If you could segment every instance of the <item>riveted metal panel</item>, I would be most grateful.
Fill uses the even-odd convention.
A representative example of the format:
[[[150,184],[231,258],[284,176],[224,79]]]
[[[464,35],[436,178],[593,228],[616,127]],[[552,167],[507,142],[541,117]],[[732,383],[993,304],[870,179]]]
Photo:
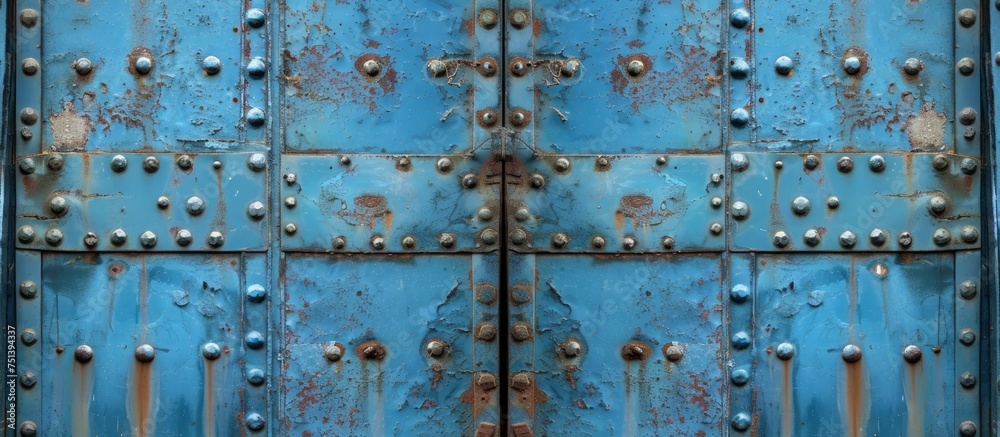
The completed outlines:
[[[784,251],[915,251],[964,249],[979,247],[980,207],[980,165],[978,159],[950,154],[842,154],[734,153],[729,161],[732,171],[730,206],[730,226],[733,250]]]
[[[290,434],[339,435],[387,435],[437,432],[471,434],[475,422],[481,419],[496,421],[496,386],[481,390],[475,382],[480,373],[496,374],[495,358],[475,355],[472,314],[472,302],[485,286],[496,288],[494,270],[486,268],[471,255],[431,255],[391,257],[369,256],[326,257],[301,254],[287,256],[282,284],[284,316],[281,385],[282,432]],[[485,277],[476,277],[480,268]]]

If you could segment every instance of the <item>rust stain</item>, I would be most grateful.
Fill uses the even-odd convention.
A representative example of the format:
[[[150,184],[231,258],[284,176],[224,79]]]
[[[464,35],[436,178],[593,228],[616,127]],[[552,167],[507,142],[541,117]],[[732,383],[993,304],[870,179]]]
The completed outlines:
[[[92,396],[93,386],[93,367],[88,363],[84,363],[74,360],[73,365],[73,378],[75,387],[74,400],[72,406],[72,416],[73,420],[72,437],[86,437],[90,435],[89,414],[89,409]]]
[[[360,343],[355,349],[355,354],[363,361],[367,361],[371,360],[375,361],[379,361],[385,358],[387,351],[384,345],[374,340],[371,340]]]
[[[934,103],[927,102],[923,107],[919,113],[908,115],[904,129],[906,132],[910,143],[914,150],[938,150],[944,146],[944,137],[947,118],[944,113],[934,111]]]
[[[84,150],[89,140],[90,133],[94,131],[89,114],[79,114],[76,110],[73,102],[63,102],[63,111],[50,115],[49,120],[53,140],[52,147],[58,151]]]
[[[133,410],[130,418],[132,422],[133,436],[144,437],[152,434],[154,424],[152,403],[153,395],[151,369],[152,362],[141,362],[136,359],[133,371],[133,403],[131,406]]]
[[[214,399],[214,362],[205,358],[205,380],[203,398],[204,403],[203,410],[203,435],[208,437],[215,436],[214,409],[215,404]]]
[[[793,435],[794,411],[793,405],[792,382],[792,359],[782,361],[782,431],[781,435],[785,437],[789,437]]]
[[[630,107],[633,112],[638,112],[646,107],[668,105],[716,95],[720,84],[724,78],[720,61],[724,56],[723,52],[710,53],[701,46],[684,44],[675,50],[668,50],[657,63],[655,59],[645,54],[634,54],[626,56],[618,56],[608,76],[613,91],[631,99]],[[641,61],[645,67],[638,75],[632,76],[626,72],[626,66],[633,61]],[[705,116],[711,118],[718,117],[718,108],[711,108]],[[674,67],[656,69],[655,65],[666,65]]]
[[[924,431],[922,418],[925,413],[923,409],[925,404],[924,400],[923,373],[924,375],[923,362],[920,361],[914,364],[907,363],[904,367],[905,378],[904,393],[907,409],[907,435],[914,436],[922,435]]]
[[[567,382],[572,390],[576,390],[577,386],[577,381],[576,372],[578,371],[578,367],[574,365],[569,365],[564,368],[564,377]]]
[[[668,217],[674,213],[668,210],[656,211],[653,207],[654,200],[647,195],[639,193],[627,195],[621,198],[619,208],[616,212],[615,219],[616,226],[619,231],[623,228],[625,219],[632,219],[634,228],[638,229],[641,226],[647,226],[660,223],[664,217]]]
[[[847,422],[846,426],[849,437],[860,437],[866,435],[865,429],[867,421],[869,409],[869,402],[867,386],[867,375],[862,361],[846,364],[846,406]]]

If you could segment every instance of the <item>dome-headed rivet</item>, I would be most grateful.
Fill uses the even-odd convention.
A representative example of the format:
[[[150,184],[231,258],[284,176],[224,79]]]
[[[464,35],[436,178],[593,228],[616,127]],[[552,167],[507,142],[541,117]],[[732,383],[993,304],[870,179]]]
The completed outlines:
[[[570,168],[570,161],[565,158],[559,158],[553,163],[553,168],[558,172],[567,172]]]
[[[57,172],[62,170],[64,166],[64,159],[61,155],[56,153],[51,153],[46,163],[48,168],[53,171]]]
[[[883,171],[886,167],[886,162],[884,158],[880,155],[873,155],[869,160],[869,166],[872,171],[878,173]]]
[[[731,156],[730,161],[730,166],[733,171],[741,172],[745,170],[749,167],[749,160],[746,155],[740,153],[736,153]]]
[[[20,335],[21,342],[27,346],[31,346],[35,344],[38,338],[37,333],[34,329],[28,328],[22,331]]]
[[[164,196],[160,196],[157,200],[157,207],[160,209],[167,209],[170,205],[170,200],[168,197]]]
[[[966,8],[958,11],[958,18],[959,22],[962,26],[967,28],[973,26],[976,21],[976,11],[970,8]]]
[[[970,280],[966,280],[959,285],[959,293],[962,298],[968,300],[975,298],[977,294],[978,290],[978,286],[974,281]]]
[[[456,239],[454,235],[449,233],[442,233],[438,239],[440,245],[444,248],[452,248],[456,243]]]
[[[56,246],[60,245],[63,240],[64,236],[63,232],[57,228],[53,228],[46,231],[45,236],[45,240],[48,245],[52,246]]]
[[[201,198],[197,196],[192,196],[187,199],[185,203],[185,209],[190,215],[197,216],[202,214],[205,210],[205,201]]]
[[[379,75],[382,70],[381,64],[375,60],[370,59],[365,61],[362,65],[362,67],[366,75],[373,77]]]
[[[251,331],[247,333],[244,340],[246,345],[251,349],[257,350],[263,348],[265,344],[265,338],[261,332],[255,331]]]
[[[976,424],[971,421],[963,421],[959,427],[959,431],[962,437],[971,437],[976,436],[978,430]]]
[[[814,247],[820,244],[821,240],[821,236],[817,229],[808,229],[803,236],[803,241],[809,246]]]
[[[247,287],[246,296],[249,301],[253,303],[261,303],[265,300],[266,296],[266,290],[263,285],[257,284],[252,284]]]
[[[265,24],[266,16],[263,10],[256,8],[251,8],[246,13],[246,22],[250,27],[255,28],[260,28]]]
[[[961,229],[960,236],[962,241],[968,244],[972,244],[977,242],[979,238],[979,233],[978,229],[972,226],[965,226]]]
[[[950,165],[950,160],[947,156],[942,154],[939,154],[934,156],[932,160],[932,166],[935,170],[939,171],[943,171],[947,169]]]
[[[909,345],[904,348],[903,353],[903,357],[907,362],[911,363],[916,363],[920,361],[922,357],[922,351],[918,346],[914,345]]]
[[[208,75],[215,75],[221,72],[222,66],[222,62],[218,57],[214,56],[206,56],[202,61],[201,65],[204,72]]]
[[[882,246],[887,242],[888,238],[888,234],[880,229],[873,229],[869,235],[869,239],[872,245],[877,246]]]
[[[64,197],[60,196],[55,196],[50,200],[49,205],[49,209],[55,214],[59,216],[64,215],[68,211],[69,207],[68,201]]]
[[[135,359],[141,362],[147,363],[152,361],[155,356],[155,349],[151,345],[147,344],[142,344],[135,349],[134,354]]]
[[[247,164],[249,169],[255,172],[259,172],[265,170],[267,162],[266,157],[263,153],[253,153],[248,157]]]
[[[909,232],[901,232],[898,238],[898,242],[903,248],[907,248],[911,246],[913,241],[912,236]]]
[[[749,429],[752,422],[750,415],[744,412],[740,412],[733,417],[731,421],[731,426],[736,430],[741,432],[745,431]]]
[[[839,241],[840,245],[844,248],[853,248],[857,243],[857,235],[850,231],[844,231],[839,237]]]
[[[297,205],[297,199],[294,197],[290,196],[285,198],[284,202],[285,206],[289,209],[294,209]]]
[[[453,163],[451,159],[447,158],[442,158],[437,161],[437,170],[442,173],[446,173],[450,172],[453,168]]]
[[[844,173],[848,173],[852,171],[854,167],[854,163],[851,157],[840,157],[837,162],[837,167],[840,172]]]
[[[830,196],[827,200],[827,204],[828,208],[833,209],[837,209],[840,205],[840,201],[838,197],[836,196]]]
[[[862,357],[862,351],[860,347],[856,345],[852,344],[848,344],[843,348],[842,353],[842,357],[844,361],[851,363],[858,362]]]
[[[748,333],[741,331],[734,334],[731,340],[733,347],[738,350],[742,350],[748,348],[751,343],[750,337]]]
[[[793,345],[789,343],[780,343],[775,349],[776,356],[783,360],[789,360],[793,357],[795,353],[795,349]]]
[[[936,245],[940,246],[944,246],[948,244],[952,241],[952,237],[951,232],[947,229],[943,228],[939,228],[933,232],[933,240]]]
[[[265,215],[266,211],[265,206],[262,202],[258,201],[254,201],[248,206],[247,213],[250,218],[254,220],[258,220],[262,219]]]
[[[445,342],[438,340],[433,340],[428,342],[425,348],[427,354],[433,357],[440,357],[444,355],[448,350],[448,346]]]
[[[224,235],[219,231],[211,231],[208,236],[206,240],[207,244],[211,247],[216,248],[221,247],[224,243]]]
[[[792,212],[797,215],[804,215],[808,214],[811,209],[811,201],[807,198],[803,196],[798,196],[792,200],[791,206]]]
[[[19,432],[20,436],[25,437],[34,437],[37,433],[37,425],[32,421],[23,421],[19,427]]]
[[[531,175],[530,179],[530,183],[533,188],[539,189],[545,187],[546,180],[544,176],[536,173]]]
[[[710,232],[714,235],[721,235],[724,229],[721,223],[712,223],[709,227]]]
[[[218,344],[209,342],[205,344],[202,348],[202,354],[206,359],[211,360],[216,360],[221,356],[222,350]]]
[[[745,59],[740,57],[731,58],[730,63],[730,75],[735,79],[744,79],[749,76],[751,70],[750,66]]]
[[[480,235],[481,240],[483,244],[490,245],[494,244],[499,240],[499,235],[496,230],[492,229],[493,228],[488,228],[483,231]]]
[[[606,239],[600,236],[596,236],[592,238],[591,242],[591,246],[597,249],[601,249],[605,247],[606,243]]]
[[[970,389],[975,387],[977,380],[975,376],[969,371],[965,371],[960,375],[959,380],[960,384],[963,388]]]
[[[347,242],[346,238],[342,236],[338,236],[333,239],[332,244],[333,248],[337,250],[341,250],[345,248],[347,244]]]
[[[412,236],[404,236],[401,241],[401,245],[405,248],[407,249],[411,249],[415,247],[416,241],[414,237]]]
[[[74,352],[74,357],[78,362],[82,363],[86,363],[90,362],[93,358],[94,352],[91,346],[87,345],[81,345],[76,348]]]
[[[978,163],[976,160],[969,158],[964,158],[961,162],[961,169],[962,173],[967,175],[971,175],[975,174],[978,168]]]
[[[516,9],[511,12],[509,17],[510,23],[514,28],[519,29],[523,29],[528,25],[529,17],[528,11],[524,9]]]
[[[675,345],[670,345],[665,350],[664,354],[668,361],[675,363],[679,362],[683,359],[684,355],[684,351],[679,346]]]
[[[384,238],[380,235],[374,235],[370,240],[370,246],[375,250],[381,250],[385,248],[385,242]]]
[[[748,125],[750,121],[750,114],[746,109],[742,108],[737,108],[731,112],[730,119],[732,125],[738,128],[744,127]]]
[[[251,413],[246,415],[245,419],[246,427],[252,431],[260,431],[264,429],[265,425],[265,419],[261,414],[257,413]]]
[[[737,284],[732,287],[730,291],[730,297],[733,302],[738,303],[744,303],[748,301],[750,297],[750,291],[749,287],[743,284]]]
[[[744,28],[749,24],[751,17],[749,13],[745,8],[739,8],[732,11],[730,15],[730,21],[731,25],[737,28]]]
[[[248,110],[246,114],[246,120],[249,125],[253,127],[259,127],[264,125],[266,118],[264,111],[260,108],[255,107]]]
[[[34,27],[37,23],[39,19],[39,12],[35,9],[30,8],[26,8],[21,11],[19,15],[19,19],[21,24],[26,27],[30,28]]]
[[[917,75],[923,70],[924,66],[923,62],[916,58],[908,58],[903,64],[903,68],[905,73],[909,75]]]
[[[663,237],[661,240],[661,245],[664,249],[668,250],[672,250],[675,246],[676,242],[675,242],[674,238],[667,236],[668,237]]]
[[[772,237],[772,242],[774,246],[779,248],[783,248],[788,246],[790,242],[790,238],[788,234],[784,231],[779,231],[774,233]]]
[[[582,352],[582,345],[578,342],[574,340],[569,340],[560,345],[560,350],[563,356],[569,358],[574,358],[579,356]]]
[[[265,373],[262,369],[258,368],[252,368],[247,370],[246,375],[247,383],[248,381],[251,385],[258,386],[262,385],[266,379]]]
[[[28,107],[21,110],[19,114],[19,120],[26,125],[33,125],[38,122],[39,117],[38,112],[33,108]]]
[[[777,73],[783,75],[787,75],[791,73],[794,67],[794,61],[790,57],[786,56],[781,56],[775,61],[774,67]]]
[[[189,230],[185,229],[181,229],[177,231],[175,238],[175,242],[182,247],[190,245],[193,241],[193,234]]]
[[[152,232],[147,230],[140,235],[140,243],[143,247],[148,249],[156,246],[157,240],[157,236]]]
[[[750,210],[749,205],[745,202],[741,201],[737,201],[732,204],[731,210],[731,214],[734,219],[738,220],[742,220],[748,217]]]
[[[633,236],[625,236],[622,241],[622,246],[624,250],[633,250],[637,245],[637,239]]]
[[[474,188],[478,185],[477,177],[473,174],[467,174],[462,177],[462,186],[468,189]]]
[[[975,70],[975,61],[972,59],[967,57],[959,60],[957,64],[958,71],[964,76],[969,76],[973,74]]]
[[[153,66],[153,63],[151,58],[143,56],[136,58],[134,66],[136,72],[141,75],[149,74]]]
[[[975,123],[978,116],[977,111],[970,107],[966,107],[959,111],[958,119],[961,124],[966,125],[971,125]]]
[[[114,246],[120,246],[126,243],[127,239],[127,234],[122,228],[117,228],[110,233],[109,240]]]
[[[733,384],[737,386],[743,386],[747,384],[750,379],[750,374],[746,369],[742,368],[737,368],[732,371],[730,378]]]
[[[267,71],[267,66],[263,58],[255,57],[248,62],[246,68],[247,75],[252,79],[262,79],[266,75]]]
[[[331,362],[335,362],[339,361],[342,357],[344,352],[344,347],[338,343],[335,343],[329,346],[325,349],[323,354],[324,358]]]
[[[152,156],[147,156],[143,161],[143,169],[148,173],[154,173],[158,170],[160,165],[159,161],[156,157]]]
[[[128,165],[127,158],[122,155],[115,155],[111,160],[110,165],[111,169],[116,173],[120,173],[126,170]]]
[[[639,76],[644,72],[645,68],[645,64],[639,60],[635,59],[630,61],[627,65],[626,69],[629,75],[635,77]]]
[[[966,346],[970,346],[974,344],[976,339],[976,333],[971,329],[965,328],[960,331],[959,335],[959,339],[960,343]]]
[[[843,64],[843,68],[846,73],[850,75],[854,75],[860,72],[862,67],[861,60],[856,57],[852,56],[844,59]]]
[[[177,166],[183,170],[190,170],[193,166],[193,160],[191,156],[187,155],[182,155],[177,158],[176,162]]]
[[[21,283],[19,287],[19,293],[22,298],[30,300],[35,298],[38,294],[38,286],[35,282],[30,280],[26,280]]]

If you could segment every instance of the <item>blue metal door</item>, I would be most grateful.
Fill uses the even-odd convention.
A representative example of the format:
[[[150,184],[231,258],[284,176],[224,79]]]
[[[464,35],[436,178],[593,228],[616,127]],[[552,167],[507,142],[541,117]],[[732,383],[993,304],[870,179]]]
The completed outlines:
[[[991,431],[990,322],[980,243],[987,238],[980,192],[988,130],[983,68],[981,37],[1000,10],[971,0],[867,2],[776,1],[424,0],[133,2],[13,0],[7,9],[11,56],[8,113],[15,217],[8,217],[14,268],[8,297],[14,370],[8,372],[8,429],[19,435],[516,435],[974,435]]]

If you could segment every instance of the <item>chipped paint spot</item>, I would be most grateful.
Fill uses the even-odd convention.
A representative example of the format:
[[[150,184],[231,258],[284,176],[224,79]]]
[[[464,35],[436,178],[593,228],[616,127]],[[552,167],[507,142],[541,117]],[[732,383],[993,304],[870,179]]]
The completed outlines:
[[[90,116],[85,114],[78,114],[72,102],[63,102],[63,111],[56,113],[50,116],[49,121],[52,132],[53,141],[52,145],[55,150],[63,151],[72,150],[84,150],[88,142],[90,133],[94,131],[91,121]]]
[[[918,114],[910,114],[907,118],[905,129],[911,145],[915,150],[934,150],[941,149],[944,144],[945,129],[947,118],[943,112],[935,112],[933,103],[926,103]]]

